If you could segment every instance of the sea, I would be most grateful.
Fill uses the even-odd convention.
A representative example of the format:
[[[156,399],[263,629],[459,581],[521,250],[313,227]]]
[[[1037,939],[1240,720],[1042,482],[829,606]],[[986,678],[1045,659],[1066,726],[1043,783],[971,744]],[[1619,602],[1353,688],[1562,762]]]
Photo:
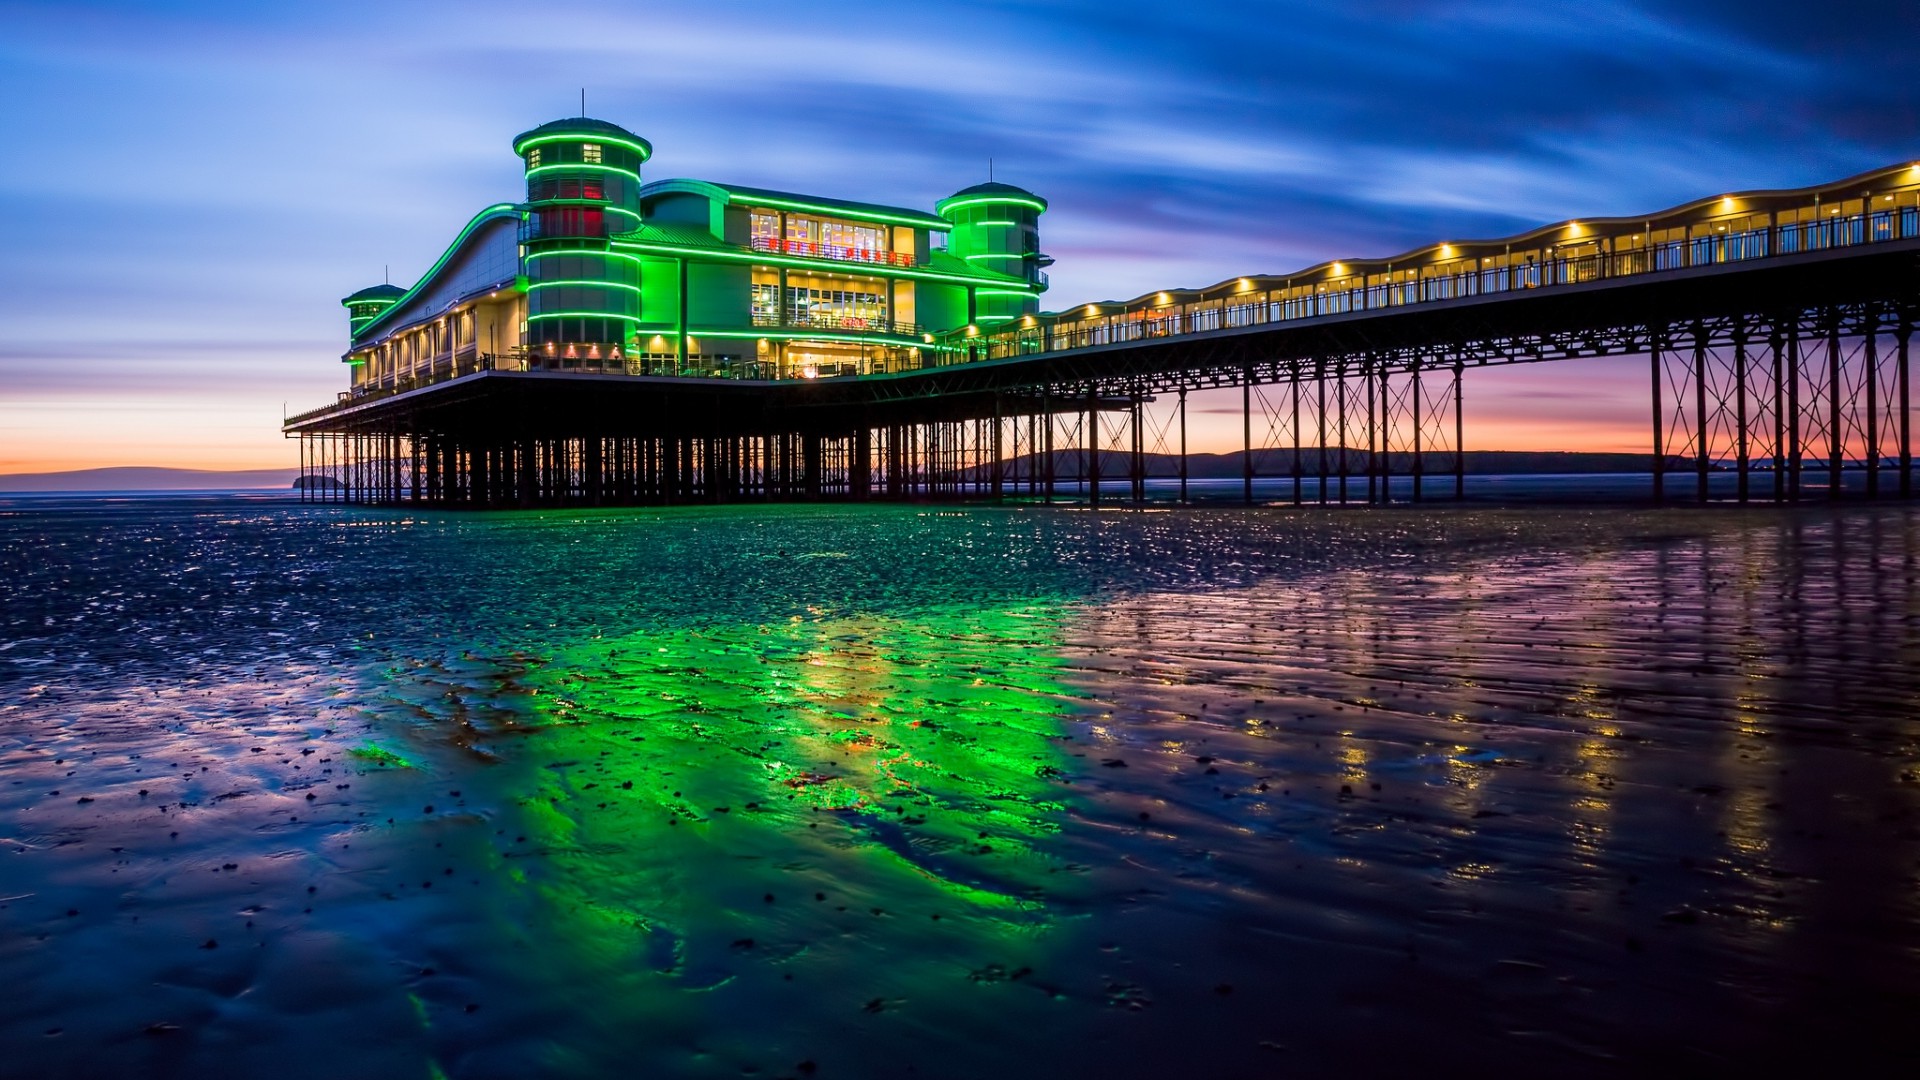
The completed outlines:
[[[462,513],[303,504],[284,493],[0,497],[0,1075],[28,1077],[1156,1077],[1832,1073],[1914,1063],[1920,961],[1920,507],[1847,501],[1783,507],[1608,504],[1311,506],[821,504]]]

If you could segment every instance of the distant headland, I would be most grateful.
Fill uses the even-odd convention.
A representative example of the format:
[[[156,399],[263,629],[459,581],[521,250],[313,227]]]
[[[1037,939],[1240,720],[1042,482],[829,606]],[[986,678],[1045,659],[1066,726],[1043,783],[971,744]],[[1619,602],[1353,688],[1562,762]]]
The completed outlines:
[[[117,491],[292,489],[298,476],[298,469],[209,470],[140,466],[119,466],[54,472],[0,474],[0,492]]]

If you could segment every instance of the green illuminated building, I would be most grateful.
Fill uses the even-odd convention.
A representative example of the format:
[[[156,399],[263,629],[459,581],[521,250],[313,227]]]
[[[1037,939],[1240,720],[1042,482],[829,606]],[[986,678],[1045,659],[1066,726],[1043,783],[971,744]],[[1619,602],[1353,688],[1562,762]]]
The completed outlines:
[[[652,144],[615,124],[583,117],[547,123],[515,137],[511,147],[525,164],[525,200],[488,207],[468,222],[434,266],[409,290],[377,285],[346,297],[352,343],[346,355],[356,391],[406,387],[484,368],[618,370],[629,374],[746,379],[812,378],[903,371],[931,365],[933,343],[1036,313],[1050,259],[1039,251],[1037,221],[1047,202],[1027,191],[1001,183],[977,184],[938,202],[934,212],[691,179],[642,180]]]

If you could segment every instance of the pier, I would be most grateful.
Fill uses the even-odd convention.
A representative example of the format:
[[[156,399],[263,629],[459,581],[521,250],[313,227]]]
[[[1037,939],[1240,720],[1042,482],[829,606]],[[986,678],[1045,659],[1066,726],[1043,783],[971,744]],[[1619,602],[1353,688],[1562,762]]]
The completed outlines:
[[[838,370],[695,356],[682,257],[678,341],[667,354],[536,343],[492,351],[448,335],[444,348],[284,424],[300,445],[304,498],[370,504],[481,508],[663,504],[760,500],[1082,498],[1092,503],[1144,501],[1149,480],[1174,482],[1188,498],[1186,401],[1198,391],[1239,391],[1243,499],[1254,502],[1256,480],[1290,479],[1293,503],[1384,503],[1461,495],[1471,434],[1470,372],[1492,366],[1611,356],[1645,370],[1652,498],[1707,501],[1711,476],[1732,473],[1736,501],[1912,496],[1910,340],[1920,299],[1920,165],[1903,164],[1809,188],[1713,195],[1644,217],[1570,220],[1498,240],[1441,242],[1390,258],[1330,262],[1285,276],[1255,276],[1045,314],[1032,309],[1043,283],[1033,247],[985,257],[1026,261],[1029,290],[989,319],[968,289],[967,324],[942,331],[851,323],[843,338],[885,340],[888,350]],[[847,252],[783,248],[790,262],[846,260]],[[770,335],[794,320],[785,309],[754,324]],[[619,251],[619,235],[595,250]]]

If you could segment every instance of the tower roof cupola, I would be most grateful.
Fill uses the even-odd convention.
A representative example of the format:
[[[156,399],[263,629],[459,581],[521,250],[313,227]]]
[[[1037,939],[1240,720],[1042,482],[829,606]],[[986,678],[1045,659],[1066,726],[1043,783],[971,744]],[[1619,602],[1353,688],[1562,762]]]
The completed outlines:
[[[530,149],[549,143],[600,143],[624,147],[636,154],[643,163],[652,156],[652,146],[649,141],[618,125],[607,121],[584,117],[574,117],[548,122],[520,134],[514,138],[512,145],[515,155],[523,155]]]

